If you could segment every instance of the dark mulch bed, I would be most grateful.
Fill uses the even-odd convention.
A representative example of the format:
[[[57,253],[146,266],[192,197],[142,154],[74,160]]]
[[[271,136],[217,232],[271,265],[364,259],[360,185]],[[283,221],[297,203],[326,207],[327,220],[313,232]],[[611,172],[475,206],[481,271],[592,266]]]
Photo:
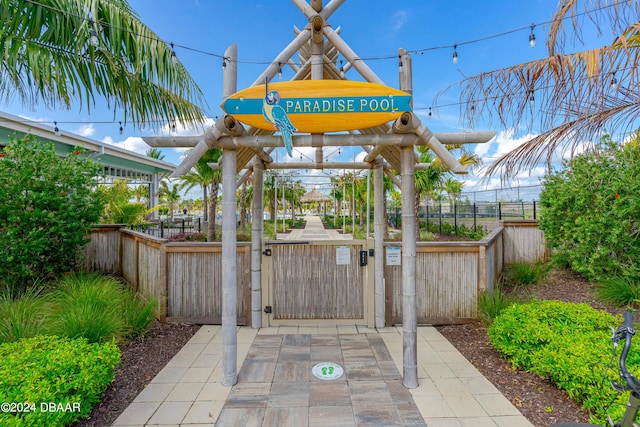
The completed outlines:
[[[513,369],[493,348],[487,335],[487,328],[479,322],[463,325],[442,326],[437,328],[455,347],[519,409],[528,420],[538,427],[549,426],[555,423],[569,421],[588,422],[588,414],[564,392],[556,388],[551,382],[519,369]],[[595,299],[592,285],[575,273],[565,270],[553,270],[541,283],[534,286],[522,288],[505,287],[505,291],[541,299],[551,299],[577,303],[585,302],[596,308],[619,314],[623,310],[601,303]]]
[[[114,379],[103,396],[102,400],[95,406],[89,418],[75,424],[74,427],[103,427],[111,424],[126,408],[144,388],[188,341],[200,327],[199,325],[155,322],[144,336],[130,343],[121,346],[122,357]]]
[[[485,328],[480,322],[461,325],[441,326],[437,329],[486,377],[536,426],[541,427],[564,421],[588,421],[588,415],[574,401],[548,381],[521,370],[515,370],[492,349]],[[92,427],[110,425],[138,394],[191,337],[200,327],[195,325],[155,323],[144,337],[122,347],[122,359],[113,382],[93,411],[90,418],[76,424],[76,427]],[[597,308],[615,312],[621,312],[595,300],[591,285],[577,275],[568,271],[553,271],[541,284],[528,288],[509,290],[542,299],[556,299],[571,302],[586,302]]]

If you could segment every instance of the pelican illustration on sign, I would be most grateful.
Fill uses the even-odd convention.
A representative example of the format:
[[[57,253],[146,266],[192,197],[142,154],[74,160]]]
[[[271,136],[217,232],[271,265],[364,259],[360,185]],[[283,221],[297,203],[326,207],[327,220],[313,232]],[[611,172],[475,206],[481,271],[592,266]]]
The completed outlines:
[[[291,137],[293,132],[318,133],[345,131],[375,127],[396,119],[404,112],[411,112],[411,96],[407,93],[397,89],[374,83],[342,80],[305,80],[301,81],[280,82],[254,86],[238,92],[226,98],[220,107],[227,113],[241,122],[260,129],[280,131],[288,152],[291,156]]]

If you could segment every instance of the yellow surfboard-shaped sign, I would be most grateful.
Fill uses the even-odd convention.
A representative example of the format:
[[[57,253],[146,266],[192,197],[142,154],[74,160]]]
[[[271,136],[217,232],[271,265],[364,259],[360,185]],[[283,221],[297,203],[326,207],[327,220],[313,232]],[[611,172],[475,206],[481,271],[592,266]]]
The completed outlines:
[[[241,122],[260,129],[281,131],[284,139],[286,134],[290,135],[294,132],[319,133],[354,130],[377,126],[396,119],[404,112],[411,111],[411,97],[408,93],[382,85],[373,83],[342,80],[303,80],[299,81],[278,82],[255,86],[240,91],[227,98],[221,106],[224,111]]]

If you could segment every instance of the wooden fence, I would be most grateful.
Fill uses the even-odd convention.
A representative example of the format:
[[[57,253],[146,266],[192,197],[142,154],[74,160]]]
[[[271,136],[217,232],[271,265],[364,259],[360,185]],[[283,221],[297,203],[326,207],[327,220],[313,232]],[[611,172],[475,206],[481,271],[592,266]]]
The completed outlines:
[[[91,241],[86,248],[85,268],[121,276],[143,295],[159,299],[161,317],[169,320],[197,323],[221,323],[221,243],[172,242],[115,226],[101,226],[92,230]],[[543,235],[534,222],[505,222],[479,242],[433,242],[417,244],[416,285],[418,322],[422,324],[440,324],[465,322],[477,318],[477,306],[479,291],[492,290],[505,265],[517,262],[541,262],[546,260],[547,254]],[[390,325],[402,323],[402,266],[384,265],[385,291],[385,324]],[[250,244],[239,242],[237,252],[238,292],[238,325],[250,325]],[[297,268],[300,264],[288,262],[286,268]],[[384,246],[397,246],[400,244],[388,242]],[[337,289],[337,294],[350,295]]]
[[[173,242],[116,226],[100,226],[92,229],[90,236],[91,240],[85,250],[85,268],[92,271],[98,271],[121,276],[134,289],[147,298],[154,298],[158,300],[160,317],[170,321],[209,324],[220,324],[222,311],[221,306],[221,295],[222,285],[221,270],[222,248],[220,243],[210,243],[192,242],[185,243]],[[237,249],[238,295],[238,325],[248,325],[250,321],[250,244],[240,242]]]

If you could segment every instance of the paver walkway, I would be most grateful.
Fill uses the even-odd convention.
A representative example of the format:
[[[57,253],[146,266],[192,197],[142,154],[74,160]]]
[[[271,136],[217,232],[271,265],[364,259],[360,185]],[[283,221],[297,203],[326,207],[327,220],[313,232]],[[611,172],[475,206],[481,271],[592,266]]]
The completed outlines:
[[[352,326],[314,327],[308,326],[253,329],[245,327],[238,328],[238,383],[233,387],[224,387],[221,383],[222,332],[220,326],[203,326],[185,346],[151,382],[112,425],[119,426],[333,426],[425,425],[432,427],[528,427],[532,426],[502,394],[433,327],[418,327],[418,371],[419,387],[409,390],[403,387],[399,373],[402,369],[402,327],[391,327],[378,330]],[[334,380],[321,380],[312,375],[312,367],[319,362],[333,362],[344,368],[344,376]]]
[[[306,241],[325,240],[333,240],[352,239],[352,234],[340,234],[337,230],[324,228],[321,218],[317,216],[308,215],[310,216],[305,216],[304,220],[306,224],[304,229],[294,229],[288,234],[278,234],[278,239],[291,240],[302,240]]]

